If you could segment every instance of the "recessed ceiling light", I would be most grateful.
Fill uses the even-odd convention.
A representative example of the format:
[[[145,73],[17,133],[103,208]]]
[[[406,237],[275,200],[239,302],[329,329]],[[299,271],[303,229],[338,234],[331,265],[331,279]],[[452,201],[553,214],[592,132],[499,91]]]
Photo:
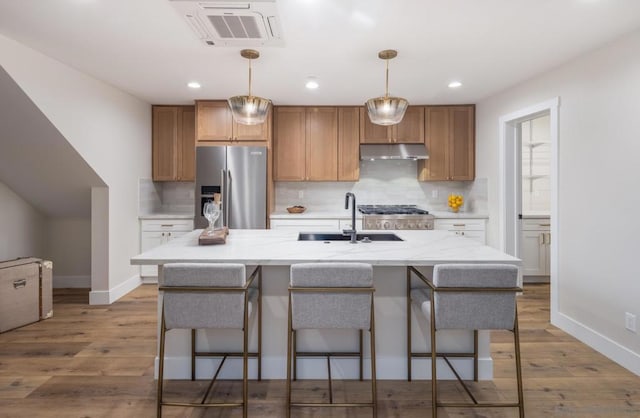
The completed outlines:
[[[450,88],[458,88],[462,86],[462,83],[459,81],[453,81],[448,84],[449,89]]]
[[[306,81],[305,86],[308,89],[313,90],[318,88],[319,87],[319,83],[318,82],[314,77],[310,78]]]
[[[193,81],[188,83],[187,86],[192,89],[197,89],[201,88],[201,87],[200,83]]]

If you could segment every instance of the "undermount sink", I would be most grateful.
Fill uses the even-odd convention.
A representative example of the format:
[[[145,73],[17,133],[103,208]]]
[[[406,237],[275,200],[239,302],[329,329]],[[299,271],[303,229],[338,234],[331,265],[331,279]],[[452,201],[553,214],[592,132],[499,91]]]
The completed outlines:
[[[345,235],[341,233],[332,233],[318,232],[316,233],[299,233],[298,238],[299,241],[350,241],[350,235]],[[357,241],[361,242],[382,241],[404,241],[394,233],[358,233],[356,236]]]

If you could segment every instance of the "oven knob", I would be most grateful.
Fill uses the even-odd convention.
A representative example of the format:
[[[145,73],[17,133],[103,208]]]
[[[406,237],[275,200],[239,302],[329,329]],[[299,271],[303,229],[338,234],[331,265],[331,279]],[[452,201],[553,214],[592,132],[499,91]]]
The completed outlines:
[[[425,229],[423,224],[419,222],[416,225],[416,229]]]
[[[391,225],[389,221],[385,221],[387,222],[384,222],[383,227],[385,229],[390,229]]]

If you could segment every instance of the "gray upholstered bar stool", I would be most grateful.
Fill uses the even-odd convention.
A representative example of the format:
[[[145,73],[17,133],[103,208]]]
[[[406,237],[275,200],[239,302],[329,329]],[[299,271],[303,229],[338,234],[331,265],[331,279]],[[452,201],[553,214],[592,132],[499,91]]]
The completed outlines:
[[[258,381],[261,377],[261,266],[256,267],[247,280],[245,266],[241,264],[178,263],[163,265],[163,282],[159,289],[164,291],[162,308],[157,397],[157,416],[161,418],[162,406],[201,407],[243,407],[243,417],[247,418],[248,378],[248,356],[256,357],[258,364]],[[192,329],[192,381],[194,377],[195,357],[223,357],[201,401],[197,403],[177,402],[167,402],[163,400],[163,379],[165,342],[166,332],[172,329]],[[205,402],[227,357],[243,357],[243,379],[242,402]],[[195,329],[238,329],[243,331],[242,352],[196,352]],[[248,352],[249,318],[252,313],[257,311],[258,341],[258,351],[252,353]]]
[[[360,263],[305,263],[292,265],[290,275],[288,321],[287,364],[287,400],[286,417],[290,417],[292,407],[373,407],[373,417],[377,416],[377,409],[375,353],[374,291],[371,265]],[[363,330],[370,331],[371,373],[371,402],[361,403],[334,403],[333,399],[330,357],[359,357],[360,380],[363,379],[362,367],[363,357]],[[292,362],[294,378],[297,374],[297,357],[327,356],[329,391],[329,403],[292,402],[291,394]],[[297,352],[296,345],[297,331],[305,329],[353,329],[359,331],[359,352],[329,352]]]
[[[446,407],[500,408],[509,407],[518,408],[520,417],[524,417],[524,409],[516,294],[523,290],[517,285],[518,270],[516,266],[499,264],[441,264],[434,267],[432,281],[413,267],[408,267],[407,273],[408,339],[408,362],[409,380],[411,380],[411,358],[415,356],[431,358],[432,392],[432,416],[437,418],[437,407]],[[508,330],[513,332],[514,338],[518,402],[479,402],[465,383],[449,360],[450,357],[474,357],[474,380],[477,380],[478,366],[478,330]],[[438,402],[436,357],[442,357],[474,403]],[[438,353],[436,339],[437,331],[449,329],[474,330],[474,353]],[[430,353],[414,353],[411,349],[411,303],[417,305],[429,321],[431,348]],[[412,274],[420,280],[421,288],[411,288]]]

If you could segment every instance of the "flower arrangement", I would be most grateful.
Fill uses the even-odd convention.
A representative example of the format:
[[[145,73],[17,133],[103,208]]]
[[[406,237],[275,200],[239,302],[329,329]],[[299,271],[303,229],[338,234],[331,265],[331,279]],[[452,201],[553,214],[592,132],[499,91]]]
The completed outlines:
[[[452,211],[457,213],[464,202],[464,199],[462,195],[454,194],[450,194],[448,198],[448,203],[449,209],[450,207]]]

